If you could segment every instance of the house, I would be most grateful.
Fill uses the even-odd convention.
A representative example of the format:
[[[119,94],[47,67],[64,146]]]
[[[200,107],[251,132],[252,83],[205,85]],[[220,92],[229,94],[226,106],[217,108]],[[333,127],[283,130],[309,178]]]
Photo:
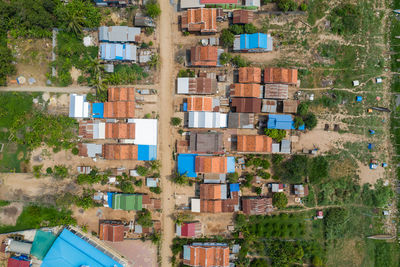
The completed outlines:
[[[228,115],[228,128],[238,129],[240,128],[249,129],[253,129],[255,123],[254,114],[247,113],[243,113],[229,112]]]
[[[247,24],[252,23],[254,15],[254,12],[250,10],[240,9],[238,10],[234,10],[233,13],[233,24]]]
[[[218,112],[190,111],[189,114],[188,123],[188,127],[191,128],[226,128],[227,126],[227,114]]]
[[[218,48],[215,46],[196,46],[191,48],[191,64],[192,66],[211,67],[215,67],[220,64],[218,64]]]
[[[245,7],[248,9],[256,9],[260,8],[261,4],[261,1],[259,0],[245,0]]]
[[[124,239],[124,225],[120,223],[110,222],[100,222],[99,229],[99,239],[114,242],[122,242]]]
[[[267,128],[270,129],[276,129],[287,130],[296,129],[294,125],[294,123],[293,119],[291,115],[275,114],[269,114],[268,117]],[[305,126],[303,125],[298,128],[300,130],[304,130],[305,128]]]
[[[298,73],[297,69],[276,68],[266,68],[264,71],[264,82],[265,84],[272,83],[280,83],[293,85],[297,85],[298,79]]]
[[[257,98],[236,98],[236,97],[231,99],[231,107],[234,112],[245,113],[260,113],[261,109],[261,99]]]
[[[262,105],[261,112],[264,113],[276,113],[277,111],[277,102],[276,100],[266,99],[262,99]]]
[[[307,185],[297,184],[299,185],[295,185],[293,186],[294,192],[294,194],[298,197],[303,197],[307,196],[309,192],[308,191],[308,185]]]
[[[195,159],[195,171],[198,173],[231,173],[235,172],[235,158],[233,157],[228,157],[222,156],[224,157],[214,156],[196,156]]]
[[[271,99],[287,99],[288,97],[288,85],[286,84],[265,84],[264,89],[264,98]]]
[[[70,96],[69,117],[82,119],[83,118],[89,118],[89,114],[90,106],[89,102],[86,101],[86,95],[84,95],[70,94]]]
[[[256,152],[260,153],[262,152],[266,152],[270,153],[272,150],[272,138],[269,137],[264,135],[238,135],[237,138],[237,151],[240,152]]]
[[[159,180],[158,178],[146,178],[146,186],[152,188],[154,188],[158,186]]]
[[[107,43],[100,43],[100,59],[107,61],[129,61],[136,62],[137,60],[137,46],[132,44]]]
[[[84,120],[86,121],[80,121],[79,124],[78,133],[78,137],[88,139],[104,139],[105,137],[105,124],[104,122],[88,120]]]
[[[290,154],[291,152],[291,141],[287,139],[283,139],[281,142],[281,147],[280,152],[286,154]]]
[[[263,215],[273,211],[272,198],[262,197],[242,197],[242,205],[243,213],[247,215]]]
[[[195,267],[199,266],[204,267],[229,267],[229,248],[227,244],[221,243],[194,243],[190,245],[183,245],[183,263],[186,265]]]
[[[216,213],[227,212],[234,212],[239,211],[239,184],[233,184],[229,185],[229,189],[227,184],[214,184],[209,183],[205,184],[200,184],[200,199],[191,199],[191,211],[194,212]]]
[[[178,155],[177,164],[178,172],[180,175],[184,175],[184,174],[188,177],[193,178],[197,177],[197,174],[195,170],[195,160],[197,156],[197,154],[180,154]]]
[[[228,190],[227,185],[228,184],[200,184],[200,199],[203,200],[218,200],[227,199]]]
[[[32,243],[28,242],[20,241],[15,240],[11,238],[6,238],[5,240],[6,248],[5,246],[5,251],[6,253],[10,252],[11,253],[15,253],[24,255],[28,255],[27,256],[31,254],[32,247]]]
[[[187,101],[187,111],[209,111],[209,112],[213,111],[213,99],[212,97],[196,96],[191,96],[186,99]]]
[[[194,221],[196,222],[185,222],[180,225],[176,224],[176,233],[178,237],[188,237],[192,238],[195,237],[197,238],[201,236],[202,232],[202,226],[200,222],[198,221]]]
[[[178,78],[177,81],[177,93],[180,94],[214,94],[217,90],[217,81],[215,78],[199,77],[197,78]]]
[[[110,26],[112,27],[104,26],[100,26],[99,29],[99,42],[118,43],[138,42],[140,40],[139,36],[141,32],[141,29],[137,27],[119,26]]]
[[[133,194],[113,193],[109,193],[111,192],[107,193],[108,197],[108,206],[116,210],[123,210],[127,211],[134,210],[139,211],[137,210],[142,210],[143,205],[145,201],[144,200],[143,195],[139,194]],[[150,200],[150,198],[147,199]]]
[[[102,154],[104,159],[109,160],[138,160],[138,147],[137,145],[127,144],[105,144],[104,146],[103,144]]]
[[[131,123],[107,123],[99,121],[93,121],[81,121],[79,124],[79,131],[78,136],[82,138],[91,139],[135,139],[135,124]]]
[[[205,6],[205,4],[201,4],[200,1],[201,0],[180,0],[180,9],[183,10],[193,8],[204,8]]]
[[[299,102],[298,100],[284,100],[283,103],[283,113],[293,113],[293,114],[297,113],[297,110]]]
[[[219,132],[191,132],[190,134],[190,138],[188,151],[194,153],[223,153],[223,134]]]
[[[241,84],[237,83],[231,85],[230,94],[231,97],[253,97],[258,98],[262,97],[262,92],[260,84]]]
[[[317,219],[323,219],[323,212],[324,211],[320,210],[318,211],[317,212],[317,217],[316,215]]]
[[[271,192],[275,193],[279,192],[283,192],[284,190],[284,185],[282,184],[276,183],[272,183],[271,186]]]
[[[238,81],[239,79],[239,83],[261,83],[261,69],[257,67],[242,67],[240,68],[239,69],[239,76]]]
[[[268,52],[273,51],[273,39],[269,34],[261,33],[255,33],[251,34],[245,34],[235,35],[235,37],[233,47],[233,51],[242,52]]]
[[[107,250],[102,249],[98,249],[98,245],[88,237],[77,231],[71,230],[65,228],[54,242],[44,258],[41,267],[68,266],[106,266],[121,267],[126,265],[126,261],[124,260],[118,255]]]
[[[79,152],[78,155],[82,157],[88,157],[95,158],[102,155],[102,146],[101,144],[85,143],[80,143],[78,144],[78,148]]]
[[[24,259],[20,257],[19,258],[15,257],[10,257],[7,262],[7,267],[30,267],[31,265],[31,261],[28,259]]]
[[[132,87],[112,87],[108,88],[108,100],[109,102],[120,101],[135,101],[135,89]]]
[[[134,20],[134,25],[138,27],[152,27],[152,28],[156,27],[156,25],[154,21],[151,17],[143,15],[144,14],[136,14]]]
[[[182,14],[181,19],[181,28],[186,31],[193,32],[199,32],[203,34],[217,33],[217,27],[216,22],[217,14],[216,9],[204,8],[200,8],[198,9],[189,9]]]
[[[135,102],[133,101],[116,101],[114,102],[105,102],[104,105],[104,112],[103,114],[104,118],[116,119],[133,118],[135,115]]]

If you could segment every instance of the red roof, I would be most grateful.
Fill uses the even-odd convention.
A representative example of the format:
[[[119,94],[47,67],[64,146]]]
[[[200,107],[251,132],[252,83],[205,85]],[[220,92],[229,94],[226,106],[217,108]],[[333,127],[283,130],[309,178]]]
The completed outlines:
[[[113,242],[122,242],[124,239],[124,226],[121,224],[111,224],[101,223],[100,225],[100,229],[99,234],[100,240],[105,240]]]
[[[18,260],[13,258],[9,258],[8,261],[8,265],[6,266],[11,267],[29,267],[30,265],[29,261]]]
[[[195,235],[195,229],[196,223],[183,223],[182,227],[181,228],[181,235],[185,237],[194,237]]]

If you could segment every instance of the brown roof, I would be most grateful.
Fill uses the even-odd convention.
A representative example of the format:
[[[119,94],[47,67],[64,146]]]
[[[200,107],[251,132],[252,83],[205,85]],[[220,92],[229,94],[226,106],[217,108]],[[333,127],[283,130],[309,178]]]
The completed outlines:
[[[216,92],[217,84],[217,80],[212,78],[200,77],[196,78],[189,78],[189,94],[212,94]]]
[[[207,33],[217,32],[217,28],[216,19],[217,15],[216,13],[216,9],[202,8],[197,9],[189,9],[182,14],[181,21],[182,29],[192,32],[196,32]]]
[[[240,84],[236,83],[238,84],[232,84],[231,87],[231,96],[238,97],[254,97],[259,98],[261,93],[260,86],[260,84]]]
[[[272,202],[272,198],[268,198],[264,197],[260,198],[246,198],[242,197],[242,206],[244,214],[249,215],[262,215],[272,211],[273,209]]]
[[[192,132],[190,133],[190,137],[189,148],[190,152],[211,153],[218,153],[218,152],[222,153],[223,151],[223,134],[219,132]]]
[[[241,67],[243,68],[239,68],[239,83],[261,83],[261,69],[256,67]]]
[[[135,124],[133,123],[106,123],[105,128],[105,138],[118,139],[134,139],[135,137]]]
[[[213,111],[213,101],[212,97],[196,96],[192,96],[188,98],[187,99],[187,103],[188,105],[187,110],[190,111]]]
[[[237,151],[242,152],[272,152],[272,138],[269,137],[264,135],[238,135],[237,138]]]
[[[234,212],[239,210],[239,193],[237,192],[231,192],[231,197],[227,199],[222,200],[222,212]]]
[[[191,48],[191,65],[196,66],[217,66],[218,54],[218,48],[215,46],[196,46]]]
[[[113,101],[135,101],[135,89],[132,87],[125,88],[121,88],[111,87],[113,88],[108,88],[108,101],[112,102]]]
[[[221,184],[200,184],[200,199],[204,199],[213,200],[221,199]]]
[[[122,102],[118,101],[119,102],[105,102],[104,105],[104,118],[133,118],[135,114],[135,102],[131,101],[126,102]]]
[[[299,102],[298,100],[284,100],[283,103],[283,112],[286,113],[297,113],[297,110]]]
[[[229,267],[229,246],[216,246],[194,245],[189,246],[190,250],[190,260],[186,260],[184,259],[183,263],[190,266],[213,267]]]
[[[264,71],[264,83],[281,83],[290,84],[297,85],[298,75],[297,69],[276,68],[266,68]]]
[[[121,224],[115,224],[101,223],[100,225],[99,236],[100,240],[105,240],[113,242],[122,242],[124,239],[124,226]]]
[[[261,109],[261,99],[257,98],[238,98],[234,97],[236,98],[232,98],[231,107],[233,107],[235,108],[235,112],[252,113],[260,113]]]
[[[78,136],[82,138],[93,139],[93,121],[89,120],[89,121],[82,120],[84,121],[80,121],[79,124]]]
[[[287,99],[288,97],[288,85],[286,84],[265,84],[264,89],[264,98],[279,99]]]
[[[102,150],[103,148],[103,157],[108,160],[137,160],[138,156],[138,148],[136,145],[128,144],[120,145],[122,144],[104,144]]]
[[[83,157],[87,157],[88,155],[88,151],[86,145],[82,143],[79,143],[78,145],[79,153],[78,155]]]
[[[209,156],[196,156],[195,161],[195,170],[196,172],[205,173],[227,173],[227,157]]]
[[[247,10],[234,10],[233,13],[233,23],[236,24],[247,24],[252,22],[253,20],[253,11]]]
[[[202,199],[200,202],[200,212],[209,213],[221,213],[222,211],[222,201],[224,200],[206,200]]]

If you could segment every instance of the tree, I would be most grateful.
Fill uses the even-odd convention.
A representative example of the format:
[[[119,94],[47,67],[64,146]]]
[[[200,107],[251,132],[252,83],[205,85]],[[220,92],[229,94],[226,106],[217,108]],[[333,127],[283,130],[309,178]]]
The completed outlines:
[[[297,130],[298,129],[305,124],[304,123],[304,122],[302,118],[298,116],[296,116],[294,120],[294,126]]]
[[[306,11],[308,10],[308,5],[306,3],[302,3],[300,6],[301,11],[305,12]]]
[[[274,193],[272,200],[273,206],[274,206],[279,209],[285,208],[288,203],[288,200],[286,196],[283,192],[277,192],[279,193]]]
[[[260,187],[255,187],[255,191],[257,195],[261,195],[262,192],[262,188]]]
[[[158,185],[157,187],[152,187],[151,186],[150,191],[156,194],[161,194],[161,189]]]
[[[307,157],[303,155],[293,155],[292,158],[284,162],[281,169],[282,173],[280,173],[281,179],[286,182],[293,183],[301,183],[306,176],[307,178],[308,170],[308,157]]]
[[[243,184],[244,187],[250,188],[254,179],[254,175],[250,173],[247,173],[245,176],[245,182]]]
[[[258,31],[257,27],[256,27],[251,23],[247,24],[245,24],[244,27],[244,33],[250,34],[257,33]]]
[[[182,225],[184,222],[192,220],[193,218],[192,214],[188,213],[178,212],[180,213],[176,212],[174,218],[175,216],[175,223],[178,225]]]
[[[171,125],[175,126],[179,126],[181,124],[182,120],[181,118],[176,117],[172,117],[171,120]]]
[[[160,160],[152,160],[154,161],[150,161],[149,166],[152,171],[158,171],[160,169],[161,165],[161,164]]]
[[[234,65],[239,68],[242,67],[246,67],[250,65],[248,61],[244,58],[239,55],[235,56],[234,56],[231,61],[233,65]]]
[[[225,65],[231,62],[232,58],[232,55],[229,53],[225,52],[221,54],[220,57],[220,61],[221,65]]]
[[[145,9],[146,15],[147,15],[154,19],[161,15],[161,10],[159,4],[155,1],[151,1],[146,4]]]
[[[277,142],[281,142],[286,136],[286,132],[285,130],[277,129],[265,129],[264,132],[265,134],[273,139]]]
[[[237,183],[238,181],[239,176],[237,172],[233,172],[235,173],[228,173],[227,176],[229,183]]]
[[[160,58],[158,54],[155,54],[151,55],[149,63],[148,63],[150,68],[157,68],[159,66],[160,62]]]
[[[305,127],[310,130],[314,129],[316,126],[318,122],[318,121],[314,113],[308,113],[304,118]]]
[[[151,233],[150,238],[151,242],[156,245],[160,243],[161,241],[161,233],[157,232],[152,234]]]
[[[151,214],[149,210],[145,209],[141,210],[143,211],[138,211],[136,220],[137,224],[141,225],[143,227],[149,227],[153,226],[153,223]]]
[[[189,179],[188,181],[187,173],[180,174],[179,172],[175,172],[173,176],[172,177],[173,182],[174,182],[180,185],[188,184]]]
[[[0,43],[0,86],[2,85],[6,85],[7,76],[10,75],[14,74],[16,70],[15,66],[12,62],[14,61],[14,58],[10,49],[8,49],[7,45],[1,45]],[[2,38],[1,35],[0,38]]]
[[[50,167],[49,166],[46,170],[47,175],[48,174],[52,174],[53,172],[52,168]]]
[[[301,102],[298,106],[297,110],[297,114],[302,117],[306,116],[308,112],[309,106],[306,102]]]
[[[77,147],[73,147],[71,151],[73,155],[78,155],[79,153],[79,149]]]
[[[229,28],[230,32],[231,32],[235,35],[239,35],[244,33],[244,31],[243,26],[236,24],[232,25]]]
[[[127,180],[123,179],[125,180],[120,181],[117,186],[123,193],[135,193],[134,188],[131,181]]]
[[[318,156],[311,159],[308,174],[311,183],[316,184],[320,183],[322,180],[328,176],[328,170],[329,164],[325,157],[321,156]]]
[[[312,259],[312,265],[315,267],[319,267],[323,266],[323,262],[321,258],[318,256],[314,256]]]
[[[62,165],[58,165],[54,166],[54,171],[53,176],[56,178],[66,178],[68,175],[68,170],[66,166]]]
[[[138,166],[137,165],[136,170],[140,177],[141,176],[145,176],[147,175],[149,171],[146,167],[142,166]]]
[[[235,37],[233,33],[229,30],[227,29],[223,29],[221,33],[220,39],[223,46],[226,48],[232,47],[234,42]]]

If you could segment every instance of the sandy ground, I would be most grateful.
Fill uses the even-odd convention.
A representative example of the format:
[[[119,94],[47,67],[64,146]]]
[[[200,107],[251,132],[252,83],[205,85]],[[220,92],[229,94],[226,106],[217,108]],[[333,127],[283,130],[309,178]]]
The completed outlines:
[[[172,148],[173,142],[171,134],[170,119],[172,116],[173,107],[174,81],[172,70],[173,62],[173,53],[174,49],[172,45],[172,28],[177,26],[173,20],[176,16],[173,12],[169,1],[160,1],[160,6],[162,11],[159,23],[159,37],[161,45],[160,48],[161,70],[160,75],[160,109],[162,112],[160,113],[159,146],[159,155],[162,165],[161,169],[162,193],[162,207],[163,211],[162,218],[163,223],[162,227],[161,266],[170,266],[170,259],[172,255],[171,247],[174,236],[174,223],[172,217],[174,210],[174,201],[171,200],[175,186],[170,182],[169,178],[171,174],[172,167]]]
[[[0,209],[0,225],[15,225],[19,216],[22,212],[23,208],[23,203],[14,202],[9,205],[1,208]]]
[[[205,236],[220,235],[224,236],[229,236],[230,232],[228,231],[228,227],[229,225],[233,225],[233,219],[234,215],[235,214],[231,213],[211,214],[203,213],[204,214],[194,215],[194,220],[199,220],[202,224],[203,235]]]
[[[105,243],[119,252],[126,258],[127,258],[132,266],[139,267],[154,267],[158,266],[157,261],[157,248],[149,241],[144,242],[140,240],[125,240],[122,242],[118,242],[112,243],[114,242],[105,241]]]

